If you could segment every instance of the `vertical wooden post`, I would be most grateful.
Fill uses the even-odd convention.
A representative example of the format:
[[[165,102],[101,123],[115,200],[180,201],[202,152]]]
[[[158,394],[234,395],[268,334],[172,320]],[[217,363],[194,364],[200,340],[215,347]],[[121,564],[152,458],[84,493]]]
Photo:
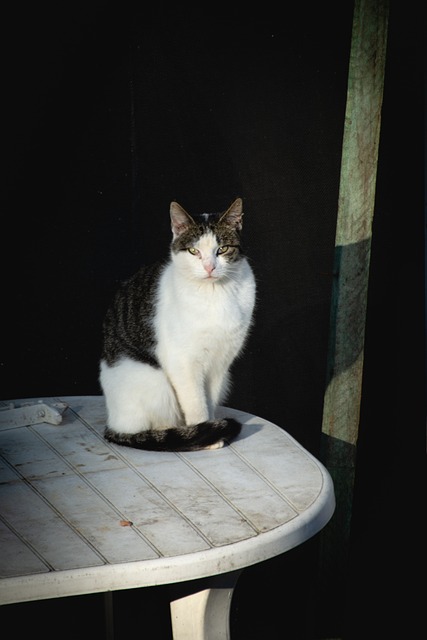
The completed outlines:
[[[326,389],[324,399],[321,456],[334,481],[337,505],[333,519],[321,534],[321,555],[320,578],[330,606],[334,601],[333,611],[336,613],[345,592],[346,574],[361,396],[366,312],[372,225],[373,218],[385,64],[388,17],[388,0],[355,0],[349,68],[336,233],[334,275],[332,295]]]

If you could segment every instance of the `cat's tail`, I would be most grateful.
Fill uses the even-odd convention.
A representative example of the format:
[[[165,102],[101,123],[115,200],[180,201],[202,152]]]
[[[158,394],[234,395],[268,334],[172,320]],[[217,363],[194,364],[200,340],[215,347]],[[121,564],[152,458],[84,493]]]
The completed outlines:
[[[231,417],[202,422],[196,425],[181,427],[173,427],[160,430],[151,429],[132,434],[115,431],[107,426],[105,430],[105,438],[110,442],[129,447],[154,451],[168,451],[179,452],[221,448],[239,434],[242,426],[240,422]]]

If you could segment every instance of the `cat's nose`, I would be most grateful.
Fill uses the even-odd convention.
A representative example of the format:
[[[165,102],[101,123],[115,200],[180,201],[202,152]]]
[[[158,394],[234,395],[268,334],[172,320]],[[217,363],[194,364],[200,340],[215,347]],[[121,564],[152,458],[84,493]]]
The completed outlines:
[[[210,276],[211,274],[215,268],[215,264],[208,262],[209,263],[204,263],[203,266],[206,271]]]

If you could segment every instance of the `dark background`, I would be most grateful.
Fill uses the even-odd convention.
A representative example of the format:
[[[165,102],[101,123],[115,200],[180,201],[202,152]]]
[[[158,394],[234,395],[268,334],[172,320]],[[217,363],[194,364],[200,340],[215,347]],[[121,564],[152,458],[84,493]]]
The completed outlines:
[[[352,1],[336,3],[275,4],[210,3],[198,6],[158,2],[152,7],[87,3],[9,10],[4,18],[3,87],[2,292],[1,399],[66,395],[99,394],[98,371],[101,320],[116,285],[138,268],[166,255],[170,241],[169,204],[174,198],[191,213],[223,210],[239,195],[244,200],[244,246],[258,279],[258,298],[254,326],[244,354],[233,369],[234,386],[228,404],[278,423],[318,457],[325,386],[333,257],[353,6]],[[395,571],[420,564],[397,544],[396,500],[403,511],[404,497],[395,467],[411,464],[408,442],[417,441],[419,410],[424,411],[423,289],[423,61],[423,15],[392,1],[391,8],[365,346],[365,364],[350,556],[345,588],[321,594],[317,581],[318,537],[283,556],[244,571],[238,583],[232,605],[232,638],[295,639],[330,637],[362,638],[402,619],[391,605],[406,589]],[[19,634],[28,628],[50,638],[46,620],[60,612],[63,638],[104,637],[102,595],[5,607]],[[153,639],[169,640],[168,587],[113,594],[117,638],[136,632]]]

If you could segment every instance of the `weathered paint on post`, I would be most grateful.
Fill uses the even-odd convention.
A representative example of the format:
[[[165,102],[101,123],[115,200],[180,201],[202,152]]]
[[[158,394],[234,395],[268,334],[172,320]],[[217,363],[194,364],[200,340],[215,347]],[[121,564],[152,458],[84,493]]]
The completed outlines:
[[[356,0],[354,14],[343,144],[335,249],[334,277],[331,314],[327,385],[324,401],[323,433],[353,445],[357,443],[363,362],[363,353],[372,224],[373,219],[384,78],[388,13],[386,0]]]
[[[382,105],[388,20],[388,0],[355,0],[347,91],[334,262],[334,278],[332,294],[326,388],[323,413],[321,458],[334,480],[337,507],[333,518],[321,535],[320,574],[321,592],[330,604],[334,600],[334,613],[343,603],[345,589],[354,481],[362,386],[365,327],[371,243]]]

